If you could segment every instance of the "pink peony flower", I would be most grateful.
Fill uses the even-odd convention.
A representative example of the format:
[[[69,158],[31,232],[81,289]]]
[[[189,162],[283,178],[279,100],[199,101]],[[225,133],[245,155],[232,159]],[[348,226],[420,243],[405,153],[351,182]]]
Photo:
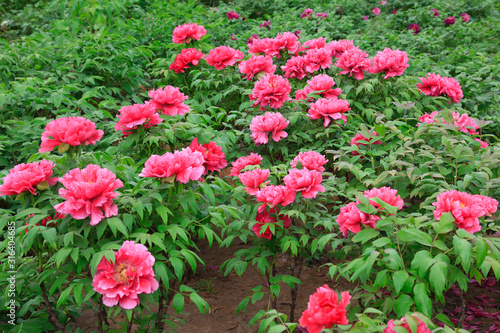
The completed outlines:
[[[256,200],[263,203],[258,209],[258,213],[263,212],[267,205],[271,208],[274,208],[279,205],[286,206],[294,202],[296,194],[294,190],[282,185],[277,186],[275,185],[268,185],[258,191],[256,195]]]
[[[376,7],[372,9],[372,11],[376,16],[380,15],[381,11],[379,7]]]
[[[251,47],[250,46],[254,41],[255,40],[259,38],[258,35],[254,34],[250,36],[247,40],[247,47]]]
[[[115,192],[116,189],[123,187],[123,183],[109,170],[90,163],[85,169],[72,169],[59,180],[65,188],[59,189],[59,195],[67,200],[53,207],[60,213],[71,215],[75,219],[79,220],[91,217],[90,225],[94,226],[100,222],[103,218],[118,215],[118,210],[117,205],[113,203],[113,199],[119,196],[119,193]]]
[[[234,19],[238,19],[240,16],[237,12],[233,11],[229,11],[226,15],[229,20]]]
[[[297,36],[291,32],[285,32],[282,34],[278,34],[271,45],[267,50],[266,54],[272,57],[276,56],[279,60],[281,56],[280,51],[284,50],[288,50],[288,52],[292,54],[296,53],[300,45],[300,43]]]
[[[65,117],[50,121],[46,126],[41,138],[41,147],[39,150],[40,153],[51,151],[56,147],[59,146],[59,152],[63,153],[71,146],[76,146],[94,144],[101,139],[104,133],[102,130],[97,130],[94,122],[82,117]]]
[[[485,148],[489,146],[489,144],[483,141],[478,138],[474,138],[474,142],[475,141],[480,143],[480,148]]]
[[[266,74],[256,82],[252,91],[252,95],[250,95],[250,99],[255,101],[253,105],[255,106],[259,105],[263,108],[269,105],[271,107],[277,109],[281,107],[284,102],[291,99],[289,95],[291,91],[291,87],[289,81],[285,78],[278,75],[270,74]]]
[[[254,141],[256,145],[267,144],[268,140],[268,134],[272,132],[272,137],[275,142],[278,142],[281,138],[285,138],[289,135],[283,130],[289,125],[289,121],[285,119],[281,113],[277,112],[268,112],[263,115],[254,117],[251,122],[250,129],[252,133],[251,136]]]
[[[324,329],[328,329],[335,325],[348,325],[348,320],[346,316],[346,309],[350,302],[351,297],[347,291],[341,293],[341,301],[339,301],[336,293],[325,284],[323,287],[319,287],[315,293],[310,296],[307,309],[303,312],[301,317],[299,320],[299,324],[307,329],[309,333],[319,333]]]
[[[54,163],[43,158],[40,162],[33,162],[26,164],[22,163],[9,170],[9,173],[3,179],[4,183],[0,187],[0,195],[18,195],[24,192],[28,191],[34,195],[36,195],[36,189],[42,190],[46,189],[50,186],[54,185],[58,182],[58,178],[54,177],[51,177],[53,173]]]
[[[258,154],[252,153],[250,155],[241,157],[239,158],[234,162],[232,162],[232,167],[231,172],[229,176],[233,177],[239,175],[241,170],[243,170],[246,166],[251,165],[260,165],[262,158],[263,157]]]
[[[257,213],[256,220],[258,223],[254,225],[251,229],[255,234],[258,238],[262,238],[271,239],[273,235],[272,230],[268,227],[262,234],[261,231],[262,227],[266,224],[277,224],[278,220],[283,221],[283,228],[288,229],[291,224],[291,220],[289,216],[280,214],[278,215],[277,209],[273,208],[269,211],[265,210],[261,213]],[[273,214],[273,216],[270,215]]]
[[[325,156],[318,153],[314,151],[306,151],[308,152],[300,153],[296,156],[291,163],[292,168],[297,168],[297,164],[299,161],[304,169],[313,170],[320,172],[324,172],[324,166],[328,161]]]
[[[417,88],[426,95],[435,96],[433,97],[444,95],[450,97],[452,102],[455,103],[461,102],[460,101],[463,96],[463,93],[459,82],[454,79],[450,77],[442,77],[438,74],[432,73],[428,73],[426,77],[422,77],[419,79],[423,82],[417,84]]]
[[[146,161],[145,166],[139,176],[144,177],[151,177],[164,178],[171,182],[175,179],[180,182],[186,184],[190,179],[194,181],[199,180],[206,170],[204,166],[205,160],[202,153],[198,151],[194,151],[189,147],[184,149],[181,151],[176,151],[173,153],[168,152],[163,155],[153,155]]]
[[[362,20],[368,20],[368,17],[366,15],[362,17]]]
[[[115,125],[115,131],[122,131],[123,135],[126,136],[130,135],[132,133],[131,129],[137,129],[137,126],[142,125],[142,127],[147,128],[158,125],[159,123],[163,121],[156,112],[158,110],[150,103],[145,104],[136,104],[129,106],[122,107],[119,111],[120,115],[116,116],[120,119]]]
[[[350,110],[350,105],[347,101],[339,99],[330,99],[320,98],[315,102],[310,104],[310,108],[308,111],[308,117],[311,119],[319,119],[324,118],[324,125],[325,129],[328,126],[332,119],[335,120],[342,119],[344,125],[347,120],[347,118],[344,113]]]
[[[200,152],[203,156],[204,160],[203,167],[205,168],[204,175],[207,174],[207,171],[220,171],[227,166],[227,162],[225,158],[225,154],[220,146],[218,146],[215,142],[211,141],[207,144],[200,145],[197,138],[195,138],[189,147],[193,152],[196,151]]]
[[[438,114],[438,111],[433,111],[430,115],[426,113],[423,115],[419,117],[419,121],[428,124],[434,123],[436,122],[435,118]],[[417,125],[418,127],[418,124]]]
[[[382,5],[384,5],[388,2],[384,0],[385,1],[379,1],[378,3]]]
[[[322,179],[321,172],[314,170],[309,170],[304,168],[300,170],[298,169],[291,169],[288,175],[283,178],[284,183],[288,188],[293,190],[297,192],[301,192],[304,198],[315,198],[318,192],[325,192],[324,186],[320,185]]]
[[[431,12],[433,12],[433,17],[435,17],[439,16],[439,13],[437,9],[431,9]]]
[[[358,202],[352,202],[340,208],[340,213],[335,221],[339,224],[339,228],[345,238],[347,236],[349,231],[356,233],[360,232],[362,224],[370,228],[375,228],[378,220],[381,218],[375,215],[371,215],[361,212],[356,206]]]
[[[246,43],[249,49],[249,53],[255,54],[270,55],[270,53],[273,47],[274,39],[269,38],[257,39],[259,38],[254,38],[251,44]]]
[[[265,182],[269,176],[270,171],[268,169],[262,170],[264,169],[256,169],[254,170],[246,171],[238,175],[241,182],[247,187],[245,189],[249,195],[256,195],[260,188],[265,186],[269,181]]]
[[[93,289],[97,292],[103,295],[103,302],[106,306],[111,307],[118,304],[123,308],[128,310],[133,309],[141,302],[138,295],[143,293],[149,294],[157,290],[159,285],[152,267],[155,261],[155,259],[144,245],[135,243],[134,241],[125,241],[119,250],[115,254],[115,263],[113,264],[103,256],[97,267],[93,280]]]
[[[385,186],[380,188],[373,188],[372,190],[368,190],[364,192],[364,196],[368,198],[374,198],[376,197],[390,205],[399,208],[399,210],[403,208],[404,202],[398,194],[397,196],[397,190]],[[384,210],[379,204],[371,200],[370,200],[370,204],[375,207],[379,211]],[[361,202],[356,202],[359,203]]]
[[[382,144],[382,141],[377,141],[371,142],[375,140],[374,136],[378,136],[378,133],[375,131],[372,132],[373,137],[369,139],[358,133],[351,140],[351,146],[355,146],[359,147],[360,146],[364,146],[368,144]],[[354,156],[359,155],[359,152],[355,151],[351,151]],[[365,141],[369,143],[367,143],[359,142],[361,141]]]
[[[346,51],[357,48],[354,45],[352,40],[348,40],[344,39],[344,40],[337,41],[333,41],[325,45],[325,48],[329,50],[331,54],[331,58],[332,57],[339,59]]]
[[[438,195],[435,203],[432,204],[437,208],[433,212],[436,219],[439,220],[443,212],[451,212],[454,218],[458,228],[467,230],[471,234],[481,230],[479,218],[493,213],[497,211],[498,202],[491,198],[478,195],[472,195],[465,192],[461,192],[454,190],[443,192]]]
[[[409,325],[406,321],[406,317],[403,317],[400,321],[402,322],[398,325],[395,325],[394,320],[390,320],[387,325],[388,326],[384,329],[383,333],[396,333],[395,327],[400,327],[404,328],[409,332],[407,333],[411,333],[412,331]],[[429,333],[433,332],[431,330],[427,328],[426,324],[417,317],[415,316],[411,316],[417,323],[417,329],[415,333]]]
[[[308,50],[305,56],[305,60],[306,64],[305,68],[307,72],[312,73],[320,69],[320,68],[325,69],[330,68],[332,63],[331,52],[326,48],[322,48],[318,49],[312,49]]]
[[[316,16],[320,18],[322,20],[326,19],[328,16],[328,14],[326,13],[317,13]]]
[[[204,26],[193,23],[186,23],[176,27],[173,32],[173,39],[172,37],[174,43],[179,44],[190,43],[193,39],[199,41],[202,36],[206,35],[207,31]]]
[[[324,47],[326,44],[326,40],[324,37],[320,37],[320,38],[310,40],[305,42],[304,45],[308,47],[308,49],[318,49]]]
[[[345,74],[349,73],[349,76],[353,76],[358,80],[364,79],[364,71],[368,71],[371,67],[371,61],[367,58],[368,54],[357,48],[353,48],[348,50],[339,58],[334,65],[344,70],[338,74]]]
[[[250,80],[256,75],[260,73],[267,74],[273,74],[276,70],[276,65],[273,65],[273,61],[271,57],[265,56],[258,56],[252,55],[250,59],[246,61],[239,62],[239,69],[242,74],[246,74],[246,79]]]
[[[304,57],[300,56],[294,56],[289,59],[288,59],[286,64],[285,66],[281,66],[281,68],[285,73],[284,72],[284,77],[291,78],[296,78],[300,80],[301,80],[307,75],[306,68],[307,63]]]
[[[466,13],[461,13],[460,16],[463,20],[463,22],[466,22],[470,21],[470,15]]]
[[[408,25],[408,30],[413,30],[414,35],[415,34],[418,34],[420,31],[419,25],[415,23]]]
[[[401,76],[405,70],[409,65],[408,63],[409,59],[404,51],[396,50],[391,50],[390,48],[386,48],[381,52],[379,51],[372,61],[372,67],[370,70],[371,73],[376,73],[385,72],[386,74],[384,78],[385,79],[396,76]]]
[[[258,26],[261,28],[268,28],[266,29],[270,30],[270,27],[272,24],[270,20],[266,21],[263,22],[263,23]]]
[[[169,85],[163,88],[154,89],[148,92],[148,96],[152,99],[148,102],[157,109],[160,109],[161,114],[166,114],[170,116],[183,115],[190,111],[190,107],[186,105],[183,101],[187,100],[189,97],[180,92],[179,88],[178,88]]]
[[[169,70],[173,70],[177,73],[181,72],[184,73],[186,69],[190,68],[188,64],[193,64],[195,67],[199,62],[199,60],[203,58],[204,54],[199,50],[194,48],[181,49],[181,54],[177,55],[173,63],[169,66]]]
[[[445,25],[449,26],[454,24],[455,22],[455,18],[452,16],[449,17],[444,20]]]
[[[470,117],[465,113],[461,115],[457,112],[452,111],[452,114],[454,118],[454,125],[458,127],[460,131],[469,134],[474,135],[478,134],[477,130],[480,128],[474,121],[474,119]]]
[[[210,66],[214,66],[218,71],[226,67],[235,65],[237,60],[244,58],[244,54],[240,51],[227,46],[220,46],[211,50],[208,55],[205,59]]]
[[[313,13],[313,10],[309,8],[304,10],[300,17],[303,18],[311,18]]]
[[[336,99],[343,91],[339,88],[331,89],[335,84],[334,79],[325,74],[320,74],[315,76],[310,80],[307,81],[307,86],[302,90],[296,90],[296,100],[307,99],[307,95],[316,92],[315,94],[322,96],[328,99]]]

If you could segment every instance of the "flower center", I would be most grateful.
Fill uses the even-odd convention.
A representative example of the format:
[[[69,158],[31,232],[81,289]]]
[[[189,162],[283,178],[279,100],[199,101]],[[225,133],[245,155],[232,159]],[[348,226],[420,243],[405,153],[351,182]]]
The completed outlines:
[[[129,279],[127,272],[130,267],[133,271],[133,268],[127,263],[121,263],[116,266],[115,273],[115,279],[116,279],[118,283],[123,283],[128,281]]]

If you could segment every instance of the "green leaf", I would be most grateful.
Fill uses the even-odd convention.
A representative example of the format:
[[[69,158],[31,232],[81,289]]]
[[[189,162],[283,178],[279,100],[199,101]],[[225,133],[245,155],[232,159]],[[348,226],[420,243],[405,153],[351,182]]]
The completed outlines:
[[[442,261],[436,261],[430,269],[429,281],[431,286],[435,292],[437,297],[441,299],[443,298],[442,293],[444,290],[446,285],[446,281],[448,269],[447,263]]]
[[[408,295],[402,293],[394,303],[394,310],[396,313],[397,317],[401,317],[405,315],[406,313],[410,311],[411,307],[414,305],[414,301],[412,297]]]
[[[427,289],[424,283],[419,283],[417,284],[416,284],[413,290],[414,294],[414,299],[416,306],[418,310],[426,315],[426,316],[431,317],[432,315],[432,303],[427,291]]]
[[[173,307],[177,313],[178,314],[183,311],[184,307],[184,296],[181,294],[183,293],[177,293],[174,297],[172,302]]]
[[[373,238],[377,237],[380,233],[378,230],[371,228],[366,228],[362,230],[355,235],[352,240],[354,242],[360,242],[364,244],[364,243]]]
[[[288,329],[286,326],[282,325],[277,325],[270,328],[267,333],[279,333],[283,332]]]
[[[69,287],[62,291],[59,297],[58,301],[56,305],[57,308],[62,304],[66,302],[68,297],[70,294],[73,288],[73,285],[69,286]]]
[[[165,225],[168,225],[168,214],[171,214],[172,216],[172,212],[166,207],[164,206],[158,206],[156,209],[157,213],[159,214],[163,221]]]
[[[210,307],[208,303],[204,300],[196,293],[191,293],[190,296],[191,301],[196,305],[201,314],[204,314],[210,312]]]
[[[116,217],[112,218],[109,218],[107,221],[108,224],[112,230],[113,233],[116,237],[116,230],[120,231],[126,237],[128,237],[128,231],[122,221],[122,220]]]
[[[460,239],[459,237],[455,236],[453,238],[453,243],[455,254],[456,255],[461,259],[461,264],[466,274],[468,273],[470,266],[472,255],[472,249],[473,247],[471,243],[465,239]]]
[[[239,312],[245,313],[246,309],[250,299],[250,296],[247,296],[242,300],[236,309],[235,315],[236,314],[241,313]]]
[[[50,245],[52,247],[55,249],[57,249],[57,243],[56,245],[57,238],[57,234],[56,229],[51,227],[43,231],[42,234],[43,237]]]
[[[179,281],[181,280],[183,275],[184,269],[184,264],[182,260],[176,257],[172,257],[171,259],[170,257],[170,262]]]
[[[74,290],[74,297],[76,302],[78,306],[81,306],[82,292],[84,285],[83,281],[80,281],[75,285]]]
[[[455,219],[451,213],[449,212],[445,212],[444,214],[443,212],[438,223],[432,223],[433,227],[438,234],[442,234],[447,233],[451,231],[455,228]]]
[[[418,252],[417,252],[414,257],[411,264],[411,269],[414,270],[416,269],[419,277],[423,280],[425,275],[428,270],[435,262],[430,252],[426,250],[422,250]]]
[[[405,242],[410,242],[414,241],[427,246],[432,246],[432,238],[426,233],[420,230],[416,229],[403,229],[399,230],[398,235],[399,239]]]
[[[477,263],[477,267],[480,267],[484,261],[486,257],[488,250],[488,246],[485,240],[480,238],[477,238],[476,241],[475,246],[476,244],[476,249],[477,259],[476,257]]]
[[[402,270],[398,271],[393,274],[393,280],[396,293],[399,293],[403,287],[407,280],[409,276],[407,272]]]
[[[379,198],[377,197],[372,197],[374,198],[370,198],[370,200],[378,204],[388,212],[393,215],[396,214],[399,209],[399,207],[390,205]]]
[[[56,267],[59,268],[60,264],[67,259],[72,250],[72,248],[65,248],[67,247],[60,249],[55,256]]]

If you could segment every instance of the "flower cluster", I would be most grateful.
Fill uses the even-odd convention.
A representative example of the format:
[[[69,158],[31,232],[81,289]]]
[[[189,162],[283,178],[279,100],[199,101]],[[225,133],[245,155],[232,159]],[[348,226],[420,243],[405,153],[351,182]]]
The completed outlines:
[[[412,30],[414,34],[418,34],[420,31],[419,25],[415,23],[408,25],[408,30]]]
[[[204,57],[203,53],[195,48],[181,49],[181,54],[177,55],[173,63],[169,67],[170,70],[173,70],[177,73],[181,72],[184,73],[185,69],[189,69],[189,64],[193,64],[194,66],[198,65],[200,59]]]
[[[189,147],[192,151],[196,151],[200,152],[203,156],[204,160],[203,166],[205,170],[204,174],[207,174],[207,171],[220,171],[227,166],[227,162],[225,158],[225,154],[220,146],[218,146],[215,142],[211,141],[207,144],[200,145],[197,138],[195,138]]]
[[[12,169],[9,172],[3,179],[4,183],[0,187],[0,195],[18,195],[27,191],[36,196],[36,189],[43,190],[48,188],[48,187],[56,184],[59,178],[51,177],[53,173],[54,163],[45,159],[44,159],[39,162],[34,162],[26,164],[22,163],[17,165]]]
[[[251,136],[254,141],[256,145],[266,144],[268,141],[268,134],[272,132],[272,137],[275,142],[278,142],[281,138],[285,138],[289,135],[283,130],[288,126],[289,122],[288,120],[284,118],[282,114],[278,112],[268,112],[261,116],[257,116],[253,118],[250,125],[250,129],[252,133]]]
[[[453,103],[459,103],[463,95],[460,83],[451,77],[442,77],[438,74],[432,73],[428,73],[426,77],[422,77],[419,79],[423,82],[417,84],[418,89],[424,94],[436,97],[442,95],[450,97]]]
[[[311,18],[313,13],[313,10],[309,8],[304,10],[300,17],[303,18]]]
[[[226,15],[229,20],[235,19],[239,19],[240,15],[236,12],[231,10],[232,11],[227,12]]]

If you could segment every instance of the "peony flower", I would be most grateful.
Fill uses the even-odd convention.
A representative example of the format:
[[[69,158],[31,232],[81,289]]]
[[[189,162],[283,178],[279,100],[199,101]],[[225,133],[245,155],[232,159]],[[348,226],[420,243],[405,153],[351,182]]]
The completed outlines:
[[[398,9],[396,8],[394,8],[391,12],[391,14],[394,14],[392,15],[397,14]]]
[[[266,224],[277,224],[278,220],[283,221],[283,228],[288,229],[291,224],[291,220],[289,216],[280,214],[278,215],[277,209],[273,208],[268,212],[267,209],[260,213],[257,213],[256,220],[258,223],[254,225],[251,229],[255,234],[259,238],[265,238],[270,240],[272,238],[273,234],[269,226],[262,234],[261,231],[262,227]],[[270,215],[273,214],[273,216]]]
[[[306,99],[308,94],[314,93],[328,99],[336,99],[343,91],[339,88],[331,89],[335,84],[334,79],[325,74],[320,74],[315,76],[310,80],[307,81],[307,86],[302,90],[296,90],[296,99]]]
[[[332,119],[335,120],[342,119],[344,125],[347,120],[347,118],[344,113],[350,110],[350,105],[347,101],[339,99],[330,99],[320,98],[315,102],[310,104],[310,108],[307,116],[311,119],[319,119],[324,118],[324,125],[325,129],[328,126]]]
[[[173,70],[177,73],[181,72],[184,73],[185,69],[189,69],[189,64],[193,64],[195,67],[199,62],[205,55],[201,51],[194,48],[181,49],[181,54],[177,55],[173,63],[169,66],[169,70]]]
[[[311,18],[313,13],[313,10],[309,8],[304,10],[300,17],[303,18]]]
[[[115,263],[113,264],[103,256],[96,269],[92,286],[95,291],[103,295],[103,302],[106,306],[111,307],[118,304],[123,308],[129,310],[133,309],[140,303],[139,294],[150,294],[158,289],[159,284],[155,277],[153,266],[155,259],[144,245],[135,243],[134,241],[125,241],[120,248],[115,254]]]
[[[304,45],[308,47],[308,49],[318,49],[324,47],[326,44],[326,40],[324,37],[320,37],[320,38],[310,40],[305,42]]]
[[[480,128],[474,121],[474,119],[470,117],[465,113],[461,115],[457,112],[452,111],[452,113],[454,120],[454,125],[458,127],[460,131],[469,134],[474,135],[478,134],[477,130]]]
[[[479,222],[479,218],[496,212],[498,203],[495,199],[478,195],[472,195],[465,192],[461,192],[454,190],[443,192],[438,195],[435,203],[431,204],[437,208],[433,211],[436,220],[440,220],[442,213],[447,212],[451,212],[455,220],[457,227],[465,230],[472,234],[482,229]]]
[[[426,113],[423,115],[419,117],[419,121],[428,124],[434,123],[436,122],[435,118],[438,114],[438,111],[433,111],[430,115]],[[419,126],[419,124],[416,125]]]
[[[320,185],[322,179],[321,172],[314,170],[309,170],[304,168],[300,170],[298,169],[291,169],[288,175],[283,178],[284,183],[288,188],[293,190],[297,192],[301,192],[304,198],[315,198],[318,192],[325,192],[324,186]]]
[[[240,16],[237,12],[233,11],[229,11],[226,15],[229,20],[234,19],[238,19]]]
[[[384,5],[388,2],[384,0],[385,1],[379,1],[378,3],[382,5]]]
[[[250,99],[255,101],[253,105],[254,106],[260,105],[260,107],[264,107],[269,106],[276,109],[280,108],[284,102],[291,99],[289,95],[291,91],[291,87],[289,81],[285,78],[278,75],[270,74],[266,74],[256,82],[252,91],[252,95],[250,95]]]
[[[232,163],[232,167],[231,172],[229,176],[233,177],[239,175],[241,170],[243,170],[246,166],[251,165],[260,165],[262,158],[263,157],[258,154],[252,153],[250,155],[241,157],[236,160],[236,161]]]
[[[332,63],[331,52],[326,48],[322,48],[318,49],[312,49],[308,50],[305,56],[305,61],[306,63],[305,68],[307,72],[312,73],[320,69],[320,68],[325,69],[330,68]]]
[[[370,228],[375,228],[378,220],[381,218],[375,215],[370,215],[362,212],[355,206],[359,203],[355,202],[352,202],[340,208],[340,213],[336,219],[336,221],[339,225],[339,228],[345,238],[349,231],[356,233],[361,232],[361,226],[362,224]]]
[[[247,187],[245,189],[249,195],[256,195],[260,187],[264,187],[269,181],[265,182],[269,176],[270,171],[267,169],[256,169],[254,170],[246,171],[238,175],[238,177],[242,183]]]
[[[480,143],[480,148],[485,148],[489,146],[489,144],[483,141],[478,138],[474,138],[474,142],[475,141]]]
[[[442,77],[438,74],[432,73],[428,73],[426,77],[422,77],[419,79],[423,82],[417,84],[417,88],[426,95],[435,96],[433,97],[444,95],[450,97],[453,103],[458,103],[463,97],[463,93],[459,82],[454,79],[450,77]]]
[[[48,187],[56,184],[59,178],[51,177],[53,173],[54,163],[43,158],[40,162],[33,162],[26,164],[22,163],[9,170],[9,172],[3,179],[4,184],[0,186],[0,195],[18,195],[27,191],[36,196],[36,189],[43,190],[48,188]]]
[[[328,16],[328,14],[326,13],[317,13],[316,16],[320,18],[322,20],[326,19]]]
[[[294,34],[290,32],[285,32],[282,34],[278,34],[269,47],[266,52],[266,55],[280,59],[281,55],[280,56],[280,51],[284,50],[288,50],[288,52],[292,54],[296,53],[301,43],[298,41],[298,37]]]
[[[204,174],[205,170],[204,164],[205,160],[202,153],[198,151],[194,151],[189,147],[184,149],[181,151],[176,151],[173,153],[168,152],[163,155],[153,155],[146,161],[145,166],[139,176],[144,177],[151,177],[164,178],[171,182],[175,179],[180,182],[186,184],[190,179],[194,181],[199,179]]]
[[[259,38],[254,38],[251,44],[247,44],[250,53],[254,54],[269,55],[273,47],[274,39],[269,38],[257,39]]]
[[[292,168],[297,168],[297,164],[299,161],[304,169],[315,170],[321,173],[325,170],[323,166],[329,161],[322,155],[314,151],[308,151],[303,153],[299,153],[293,160],[291,163]]]
[[[65,214],[57,213],[53,215],[55,216],[53,217],[52,218],[49,214],[47,217],[43,218],[40,224],[38,222],[34,224],[36,225],[40,225],[45,227],[49,224],[57,225],[57,221],[56,220],[65,218],[66,216]],[[31,228],[29,226],[29,223],[25,223],[28,227],[26,229],[25,234],[27,234]],[[29,214],[27,218],[34,216],[36,214]]]
[[[329,50],[331,54],[331,58],[332,57],[339,59],[346,51],[357,48],[354,45],[352,40],[348,40],[344,39],[344,40],[337,41],[333,41],[325,45],[325,48]]]
[[[418,34],[420,31],[419,25],[415,23],[408,25],[408,30],[413,30],[414,35],[415,34]]]
[[[136,104],[129,106],[122,107],[119,111],[120,115],[116,116],[120,119],[115,125],[115,131],[122,131],[123,135],[126,136],[130,135],[132,133],[131,129],[137,129],[137,126],[142,125],[142,127],[147,128],[157,125],[164,120],[160,118],[156,108],[150,103],[145,104]]]
[[[379,7],[376,7],[372,9],[372,11],[376,16],[380,15],[381,11]]]
[[[274,208],[279,205],[286,206],[294,202],[296,194],[294,190],[282,185],[277,186],[275,185],[268,185],[258,191],[256,195],[256,200],[263,203],[258,209],[258,213],[263,212],[267,205],[271,208]]]
[[[211,141],[207,144],[200,145],[197,138],[195,138],[189,147],[193,152],[196,151],[200,152],[203,156],[204,160],[203,167],[205,168],[204,175],[207,174],[207,171],[220,171],[227,166],[227,162],[225,158],[225,154],[220,146],[218,146],[215,142]]]
[[[258,56],[252,55],[250,59],[246,61],[239,62],[239,69],[242,74],[246,74],[247,80],[251,80],[254,76],[260,73],[269,74],[273,74],[276,70],[276,65],[273,65],[273,61],[271,57],[265,56]]]
[[[163,88],[154,89],[148,92],[148,96],[152,99],[148,102],[157,109],[161,109],[161,114],[166,114],[170,116],[183,115],[190,111],[190,107],[183,103],[189,97],[180,92],[179,88],[178,88],[169,85]]]
[[[235,40],[236,42],[237,38],[235,36],[235,34],[231,34],[228,38],[232,40]]]
[[[371,142],[375,139],[374,136],[378,136],[378,132],[374,131],[372,133],[373,136],[369,139],[358,133],[351,140],[351,146],[355,146],[359,147],[360,146],[364,146],[368,144],[382,144],[382,141],[378,140],[378,141]],[[359,155],[359,152],[355,151],[351,151],[354,156]],[[367,143],[359,142],[361,141],[365,141],[369,143]]]
[[[348,320],[346,316],[346,309],[350,302],[351,297],[348,292],[342,292],[340,302],[336,293],[325,284],[323,287],[319,287],[315,293],[310,296],[307,309],[303,312],[301,317],[299,320],[299,324],[307,329],[309,333],[319,333],[324,329],[328,329],[335,325],[348,325]]]
[[[173,39],[172,37],[174,43],[179,44],[190,43],[193,39],[199,41],[202,36],[206,35],[207,31],[204,26],[193,23],[186,23],[176,27],[173,32]]]
[[[368,17],[366,15],[362,17],[362,20],[368,20]]]
[[[364,79],[364,71],[368,71],[371,67],[371,61],[367,58],[368,54],[357,48],[353,48],[348,50],[339,58],[334,65],[344,70],[338,74],[345,74],[349,73],[349,76],[353,76],[358,80]]]
[[[376,197],[390,205],[399,208],[399,210],[403,208],[404,202],[398,194],[397,196],[397,190],[391,188],[386,186],[379,188],[373,188],[372,190],[368,190],[364,192],[364,196],[369,199]],[[371,200],[370,200],[370,204],[375,207],[379,212],[385,210],[377,203]],[[359,203],[361,202],[356,202]]]
[[[250,44],[252,44],[254,40],[258,39],[259,38],[258,35],[254,34],[250,36],[247,40],[247,47],[250,47]]]
[[[251,122],[250,129],[252,133],[251,136],[254,141],[256,145],[267,144],[268,140],[268,133],[272,132],[272,137],[275,142],[278,142],[281,138],[285,138],[289,135],[283,130],[289,125],[289,121],[285,119],[281,113],[277,112],[268,112],[263,115],[254,117]]]
[[[466,13],[461,13],[460,16],[463,20],[463,22],[466,22],[470,21],[470,15]]]
[[[455,22],[455,18],[452,16],[449,17],[444,20],[445,25],[449,26],[454,24]]]
[[[62,177],[60,181],[65,188],[59,189],[59,195],[67,200],[53,207],[60,213],[71,215],[75,219],[79,220],[91,217],[90,225],[94,226],[100,222],[103,218],[118,215],[118,210],[117,205],[113,203],[113,199],[119,196],[119,193],[115,192],[116,189],[123,187],[123,183],[109,170],[90,163],[85,169],[76,168],[71,170]]]
[[[407,333],[412,333],[412,330],[406,320],[406,317],[404,317],[399,321],[402,322],[398,325],[395,325],[394,320],[390,320],[387,325],[388,326],[384,329],[383,333],[398,333],[393,329],[396,327],[400,327],[404,328],[409,332]],[[415,333],[429,333],[433,332],[431,330],[427,328],[426,324],[417,317],[415,316],[411,316],[417,323],[417,329]]]
[[[218,70],[224,69],[226,67],[235,65],[237,60],[244,58],[244,54],[240,51],[227,46],[220,46],[211,50],[208,55],[205,59],[210,66],[214,66]]]
[[[301,34],[301,30],[297,30],[293,33],[299,38],[300,38],[299,35]]]
[[[300,56],[294,56],[289,59],[288,59],[286,64],[285,66],[281,66],[281,68],[285,73],[284,72],[284,77],[291,78],[296,78],[300,80],[301,80],[307,75],[306,68],[307,63],[304,57]]]
[[[94,144],[101,139],[104,133],[102,130],[97,130],[94,122],[82,117],[65,117],[50,121],[46,126],[41,138],[41,147],[39,150],[40,153],[51,151],[56,147],[59,146],[59,152],[62,153],[66,151],[70,146],[76,146]]]
[[[437,9],[430,9],[433,13],[433,17],[435,17],[439,16],[439,13]]]
[[[258,26],[261,28],[267,28],[268,30],[272,29],[270,27],[272,24],[270,20],[266,21],[263,22],[263,23]]]
[[[404,51],[396,50],[391,50],[390,48],[386,48],[381,52],[379,51],[372,61],[372,67],[370,70],[371,73],[376,73],[385,72],[385,76],[384,79],[388,79],[390,77],[401,76],[407,67],[409,67],[408,62],[408,57]]]

